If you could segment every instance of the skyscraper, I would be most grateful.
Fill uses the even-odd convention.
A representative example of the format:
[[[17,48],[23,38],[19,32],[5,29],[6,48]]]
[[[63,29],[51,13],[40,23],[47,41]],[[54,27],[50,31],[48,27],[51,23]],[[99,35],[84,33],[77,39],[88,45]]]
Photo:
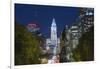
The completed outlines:
[[[79,22],[80,33],[82,33],[82,34],[89,31],[89,28],[94,25],[94,9],[92,8],[80,8],[80,16],[79,14],[80,24]]]
[[[50,39],[49,37],[46,41],[47,50],[48,48],[49,52],[48,53],[53,55],[57,55],[59,52],[60,48],[59,43],[60,45],[60,40],[57,36],[57,27],[55,19],[53,18],[51,26],[51,30],[50,33],[51,31]]]

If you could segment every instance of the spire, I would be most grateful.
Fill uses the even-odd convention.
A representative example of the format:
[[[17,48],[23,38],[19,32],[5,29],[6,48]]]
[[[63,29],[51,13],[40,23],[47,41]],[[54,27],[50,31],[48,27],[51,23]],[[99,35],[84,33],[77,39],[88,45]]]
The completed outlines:
[[[52,23],[52,27],[55,27],[56,25],[55,19],[53,17]]]

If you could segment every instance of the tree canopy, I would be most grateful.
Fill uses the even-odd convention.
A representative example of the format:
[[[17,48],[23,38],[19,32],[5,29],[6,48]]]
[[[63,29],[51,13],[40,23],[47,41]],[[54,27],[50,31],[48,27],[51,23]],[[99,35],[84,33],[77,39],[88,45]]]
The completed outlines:
[[[41,52],[39,40],[36,38],[38,37],[32,36],[32,33],[28,32],[26,28],[22,26],[17,23],[15,23],[15,65],[19,65],[32,64],[39,64],[40,63],[40,59],[39,61]]]

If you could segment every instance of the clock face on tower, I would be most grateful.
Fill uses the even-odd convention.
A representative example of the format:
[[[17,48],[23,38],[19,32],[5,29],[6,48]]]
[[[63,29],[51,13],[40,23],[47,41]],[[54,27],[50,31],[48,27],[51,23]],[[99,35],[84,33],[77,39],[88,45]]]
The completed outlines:
[[[53,27],[56,27],[56,25],[53,25]]]
[[[55,35],[56,35],[56,31],[53,31]]]

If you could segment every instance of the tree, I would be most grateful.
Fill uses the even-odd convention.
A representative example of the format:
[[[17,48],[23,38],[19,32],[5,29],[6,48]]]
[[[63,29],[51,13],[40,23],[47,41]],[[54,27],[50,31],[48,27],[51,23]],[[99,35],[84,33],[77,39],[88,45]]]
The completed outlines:
[[[36,38],[38,37],[32,36],[32,33],[28,32],[26,28],[20,25],[16,22],[15,25],[15,65],[19,65],[32,64],[39,64],[40,63],[40,59],[39,61],[41,51],[40,46],[39,40]]]

